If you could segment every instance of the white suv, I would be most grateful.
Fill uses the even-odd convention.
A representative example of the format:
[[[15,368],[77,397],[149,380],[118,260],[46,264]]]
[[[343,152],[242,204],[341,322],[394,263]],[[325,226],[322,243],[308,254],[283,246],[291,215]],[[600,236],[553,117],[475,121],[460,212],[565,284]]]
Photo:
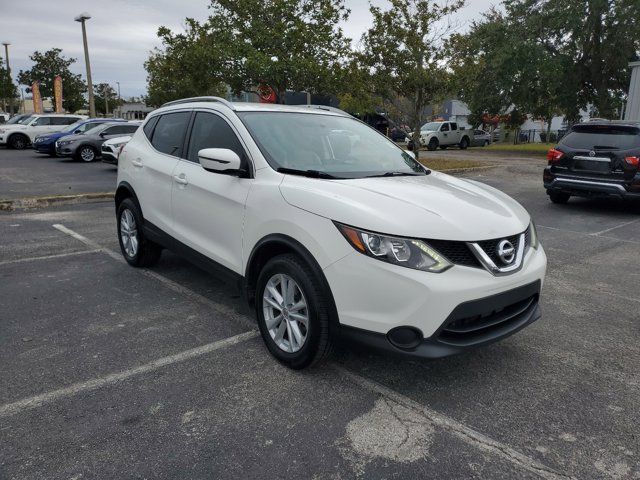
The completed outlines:
[[[133,267],[153,265],[164,247],[180,253],[205,269],[226,272],[242,282],[267,347],[276,358],[292,368],[303,368],[323,359],[337,334],[374,346],[424,357],[440,357],[496,341],[517,331],[540,317],[538,302],[547,260],[527,211],[507,195],[491,187],[428,170],[383,135],[345,113],[328,107],[302,107],[228,102],[213,96],[172,102],[153,112],[124,148],[120,156],[116,202],[118,236],[124,257]]]
[[[84,115],[46,114],[35,114],[28,118],[14,124],[0,125],[0,145],[5,145],[15,149],[23,149],[29,146],[37,136],[61,131],[70,125],[88,117]]]

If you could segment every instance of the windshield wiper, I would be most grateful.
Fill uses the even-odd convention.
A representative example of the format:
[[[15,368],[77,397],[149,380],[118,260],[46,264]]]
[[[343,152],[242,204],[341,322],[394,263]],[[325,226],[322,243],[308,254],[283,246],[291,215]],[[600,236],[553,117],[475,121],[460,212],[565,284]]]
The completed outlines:
[[[429,171],[425,171],[424,173],[410,172],[393,171],[389,171],[384,173],[367,176],[367,178],[384,177],[408,176],[421,176],[426,175],[431,172]]]
[[[281,167],[276,170],[280,173],[298,175],[304,176],[312,178],[329,179],[338,179],[343,177],[338,177],[328,173],[316,170],[303,170]]]

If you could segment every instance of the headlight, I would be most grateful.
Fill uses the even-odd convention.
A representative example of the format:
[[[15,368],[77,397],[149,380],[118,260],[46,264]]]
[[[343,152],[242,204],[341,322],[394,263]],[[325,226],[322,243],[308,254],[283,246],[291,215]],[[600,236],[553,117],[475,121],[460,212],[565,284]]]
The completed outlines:
[[[56,143],[60,146],[65,146],[71,144],[75,142],[75,140],[67,140],[65,141],[60,141]]]
[[[529,228],[530,242],[530,246],[534,249],[536,249],[540,246],[537,232],[536,227],[533,221],[531,221]]]
[[[121,142],[123,143],[110,144],[109,146],[116,150],[120,148],[128,142]]]
[[[389,263],[414,269],[437,273],[441,273],[453,266],[446,258],[422,240],[396,237],[369,232],[336,223],[336,225],[347,241],[359,252],[373,258]]]

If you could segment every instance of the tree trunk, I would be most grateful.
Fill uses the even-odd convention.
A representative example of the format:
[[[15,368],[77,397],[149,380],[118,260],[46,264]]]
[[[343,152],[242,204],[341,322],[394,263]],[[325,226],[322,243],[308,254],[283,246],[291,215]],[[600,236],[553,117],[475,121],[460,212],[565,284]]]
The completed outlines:
[[[280,86],[278,88],[278,98],[277,100],[279,104],[285,104],[286,96],[286,87]]]
[[[420,139],[421,123],[422,119],[423,99],[423,93],[420,89],[417,93],[416,103],[414,105],[414,114],[413,143],[413,150],[416,160],[419,160],[421,143]]]
[[[551,129],[553,117],[551,116],[550,116],[547,122],[547,130],[546,139],[547,143],[551,143],[551,139],[550,135],[551,133]]]

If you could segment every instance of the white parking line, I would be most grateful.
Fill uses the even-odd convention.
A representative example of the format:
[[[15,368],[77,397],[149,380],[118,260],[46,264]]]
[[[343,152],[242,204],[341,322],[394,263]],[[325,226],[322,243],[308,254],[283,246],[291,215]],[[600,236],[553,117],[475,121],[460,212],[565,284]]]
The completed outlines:
[[[204,296],[193,291],[154,271],[146,269],[137,269],[141,274],[158,281],[174,292],[181,294],[210,308],[217,313],[230,318],[245,327],[252,329],[256,329],[256,324],[244,315],[240,314],[233,309],[227,306],[211,300]],[[106,254],[119,262],[126,263],[122,255],[108,248],[104,247],[82,235],[68,228],[61,224],[54,224],[53,227],[62,232],[97,250]]]
[[[31,257],[2,261],[0,262],[0,266],[35,261],[52,259],[68,257],[94,253],[100,252],[102,249],[93,249],[91,250],[87,250],[72,252],[57,254],[42,256]]]
[[[603,232],[593,233],[583,232],[561,228],[542,225],[536,225],[537,228],[547,229],[549,230],[570,233],[583,236],[600,238],[604,239],[613,240],[624,243],[636,244],[640,244],[640,242],[631,240],[623,239],[604,235],[600,234]],[[627,225],[625,224],[623,225],[619,225],[613,228],[617,228]],[[602,232],[609,231],[607,230]]]
[[[560,473],[519,452],[511,447],[493,439],[447,416],[417,402],[391,389],[351,371],[333,362],[332,367],[345,377],[366,390],[379,394],[392,401],[421,414],[431,422],[455,436],[471,446],[495,455],[518,467],[535,474],[542,478],[551,480],[570,479],[574,477]]]
[[[249,331],[238,335],[214,342],[169,356],[160,358],[149,363],[130,369],[83,382],[76,383],[66,387],[27,398],[8,404],[0,406],[0,418],[10,416],[31,409],[36,408],[55,401],[82,393],[118,383],[131,377],[159,369],[166,366],[201,356],[226,347],[231,346],[258,336],[258,331]]]
[[[640,221],[640,219],[636,219],[629,221],[610,228],[597,232],[590,234],[596,236],[600,236],[601,234],[609,232],[619,228],[621,228],[637,222]]]

